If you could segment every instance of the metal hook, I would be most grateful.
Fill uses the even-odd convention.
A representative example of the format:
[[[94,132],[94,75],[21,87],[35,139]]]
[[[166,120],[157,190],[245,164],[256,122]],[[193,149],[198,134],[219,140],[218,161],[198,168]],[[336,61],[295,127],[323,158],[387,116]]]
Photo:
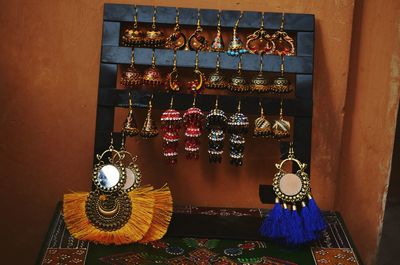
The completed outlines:
[[[170,104],[170,109],[173,109],[174,97],[174,95],[171,95]]]
[[[179,24],[179,16],[180,14],[179,9],[180,8],[176,7],[176,26],[180,25]]]
[[[259,72],[262,72],[263,70],[263,56],[264,55],[260,54],[260,67]]]
[[[153,49],[152,52],[152,67],[155,67],[156,65],[155,53],[155,49]]]
[[[215,105],[215,109],[219,108],[218,107],[219,99],[219,95],[216,96]]]
[[[284,27],[285,18],[285,14],[283,11],[281,18],[281,23],[280,30],[283,31]]]
[[[264,29],[264,12],[262,12],[261,20],[261,24],[260,29]]]
[[[134,15],[134,28],[136,29],[138,26],[138,14],[137,7],[138,6],[134,5],[135,14]]]
[[[284,60],[284,55],[281,55],[281,64],[280,68],[281,72],[281,76],[284,76],[284,69],[285,71],[284,67],[284,63],[285,59]]]
[[[241,110],[241,100],[239,99],[237,110],[237,112],[240,112]]]
[[[132,46],[131,59],[131,67],[134,65],[135,61],[134,49]]]
[[[133,106],[132,99],[131,91],[128,92],[128,97],[129,109],[132,109]]]
[[[195,107],[196,103],[196,98],[197,94],[195,92],[193,95],[193,105],[192,103],[193,107]]]
[[[262,100],[260,97],[259,102],[260,112],[260,116],[264,116],[264,110],[262,104]]]
[[[156,18],[157,10],[155,5],[153,8],[152,26],[152,29],[155,30],[156,28]]]

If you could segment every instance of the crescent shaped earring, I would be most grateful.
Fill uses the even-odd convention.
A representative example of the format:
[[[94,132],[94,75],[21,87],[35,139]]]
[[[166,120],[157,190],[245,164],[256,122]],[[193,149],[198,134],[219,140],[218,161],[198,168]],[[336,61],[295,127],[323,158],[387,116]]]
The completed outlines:
[[[180,9],[176,8],[176,25],[175,25],[173,33],[166,39],[166,42],[165,47],[171,49],[176,50],[174,51],[179,50],[184,48],[186,44],[186,36],[182,32],[179,25],[179,10]]]
[[[180,91],[181,87],[180,83],[178,79],[179,76],[177,66],[177,60],[176,51],[174,51],[173,60],[173,68],[171,72],[167,75],[166,82],[166,90],[169,91],[175,92]]]
[[[134,7],[134,21],[133,26],[129,27],[126,29],[124,31],[121,38],[121,42],[123,46],[128,46],[132,47],[134,46],[138,47],[142,45],[143,43],[144,35],[143,31],[139,29],[138,24],[138,14],[136,4]]]
[[[199,64],[198,52],[196,52],[195,62],[195,66],[194,73],[196,77],[194,80],[188,82],[188,87],[193,93],[197,93],[202,89],[204,88],[204,84],[205,76],[199,69],[198,63]]]
[[[200,9],[198,9],[197,18],[197,27],[196,29],[189,37],[186,44],[185,50],[200,51],[206,51],[208,48],[208,43],[205,37],[201,35],[203,31],[203,28],[201,27],[200,20]]]

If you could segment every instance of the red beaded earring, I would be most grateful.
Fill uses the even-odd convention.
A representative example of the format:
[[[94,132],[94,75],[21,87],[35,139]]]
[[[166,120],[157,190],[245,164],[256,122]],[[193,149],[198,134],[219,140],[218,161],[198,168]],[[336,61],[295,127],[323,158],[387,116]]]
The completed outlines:
[[[200,109],[195,106],[196,102],[196,95],[195,93],[192,107],[185,111],[183,118],[185,129],[185,147],[186,155],[187,159],[198,159],[199,155],[200,139],[204,118],[204,114]]]
[[[170,108],[163,112],[161,116],[161,129],[163,133],[163,154],[169,163],[173,164],[177,163],[178,151],[179,136],[179,132],[181,125],[182,118],[180,113],[177,110],[173,109],[173,95],[170,102]]]

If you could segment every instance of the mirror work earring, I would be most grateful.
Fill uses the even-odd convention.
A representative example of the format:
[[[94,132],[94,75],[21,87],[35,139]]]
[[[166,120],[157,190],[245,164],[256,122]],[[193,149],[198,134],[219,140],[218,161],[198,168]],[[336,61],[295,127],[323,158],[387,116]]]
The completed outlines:
[[[272,239],[283,241],[291,245],[297,245],[311,242],[319,238],[319,233],[326,229],[327,225],[322,215],[320,210],[316,204],[310,193],[310,180],[308,175],[305,171],[307,164],[303,163],[295,158],[292,142],[290,144],[288,157],[279,163],[275,165],[278,170],[273,179],[273,187],[276,197],[275,205],[263,222],[260,230],[261,234]],[[284,171],[283,167],[286,162],[291,162],[298,169],[293,173]]]
[[[140,46],[143,44],[144,34],[138,27],[138,23],[137,18],[138,14],[136,4],[134,8],[135,8],[134,22],[133,26],[126,29],[123,34],[121,38],[122,45],[125,46],[132,46],[130,47],[136,46]]]
[[[260,55],[260,66],[259,73],[251,79],[250,85],[250,89],[252,92],[256,92],[263,93],[268,92],[270,88],[269,87],[268,81],[264,74],[263,69],[263,57],[264,56]]]
[[[203,31],[203,30],[200,24],[200,9],[198,9],[197,27],[195,31],[189,37],[185,48],[186,50],[199,51],[203,51],[207,50],[208,46],[208,43],[204,36],[201,35]]]
[[[260,115],[254,122],[254,129],[253,136],[256,137],[271,137],[272,135],[272,131],[270,122],[269,122],[264,114],[264,111],[261,100],[259,101],[260,109]]]
[[[281,100],[280,107],[280,116],[278,120],[275,120],[274,124],[272,128],[273,137],[278,140],[279,140],[291,137],[290,136],[290,122],[283,119],[283,100]]]
[[[270,88],[272,92],[279,94],[285,94],[289,93],[293,91],[293,89],[291,86],[289,79],[285,76],[284,71],[284,56],[281,56],[281,62],[280,69],[281,73],[278,77],[274,79],[272,84]]]
[[[196,93],[200,91],[204,86],[205,75],[204,77],[204,75],[199,69],[198,63],[199,64],[198,52],[196,52],[195,64],[194,75],[197,77],[193,80],[188,82],[188,87],[192,92]]]
[[[233,92],[237,92],[241,93],[244,92],[248,92],[250,87],[249,86],[247,80],[244,76],[242,70],[242,58],[240,57],[238,64],[238,66],[237,73],[231,77],[231,79],[228,89]]]
[[[210,75],[206,81],[205,86],[210,89],[224,89],[228,87],[230,85],[229,84],[226,79],[225,75],[221,72],[220,67],[220,54],[218,51],[216,62],[216,70],[210,74]]]
[[[179,75],[178,72],[177,66],[176,51],[174,51],[173,60],[173,68],[171,72],[167,75],[166,82],[166,90],[169,91],[175,92],[180,91],[180,83],[178,80]]]
[[[246,48],[250,53],[254,54],[258,54],[262,55],[267,54],[272,54],[275,48],[275,45],[273,41],[271,41],[270,36],[264,28],[264,13],[262,13],[261,22],[261,27],[252,34],[247,37]]]
[[[144,72],[143,76],[143,80],[144,84],[154,87],[160,86],[164,81],[162,76],[160,72],[156,66],[155,50],[153,48],[152,55],[152,65]]]
[[[127,88],[134,88],[139,86],[142,85],[143,81],[142,75],[141,75],[140,71],[135,68],[134,51],[133,47],[132,49],[131,62],[130,66],[123,71],[121,76],[120,83],[122,85]]]
[[[149,100],[148,105],[149,106],[146,118],[144,122],[144,124],[141,131],[140,132],[141,137],[146,138],[153,138],[157,136],[159,132],[156,126],[155,122],[152,117],[152,104],[153,94]]]
[[[244,150],[245,139],[244,135],[248,132],[249,123],[248,119],[241,111],[241,101],[239,101],[237,111],[236,113],[229,117],[228,122],[228,129],[231,134],[229,141],[230,147],[230,156],[231,160],[230,163],[236,166],[240,166],[243,164]]]
[[[173,108],[173,97],[172,95],[170,104],[170,108],[162,113],[161,118],[161,127],[163,134],[163,154],[169,163],[173,164],[177,163],[179,136],[179,132],[182,120],[181,114]]]
[[[125,172],[126,180],[124,185],[122,188],[123,191],[130,192],[139,187],[141,182],[141,173],[137,164],[136,165],[137,157],[138,156],[133,156],[130,152],[126,151],[125,146],[125,136],[123,132],[122,131],[121,143],[121,147],[119,151],[118,151],[121,157],[121,160],[124,161],[127,156],[129,159],[129,164],[125,166]]]
[[[221,12],[219,9],[218,16],[217,33],[210,47],[211,51],[216,52],[223,52],[225,47],[224,44],[221,31]]]
[[[167,38],[165,46],[167,48],[175,50],[179,50],[184,48],[186,43],[186,37],[182,32],[179,25],[179,10],[180,9],[176,8],[176,25],[175,25],[173,33]]]
[[[290,37],[284,30],[284,22],[285,16],[282,12],[282,16],[280,29],[271,36],[271,40],[275,43],[275,47],[274,54],[282,56],[291,56],[295,55],[295,47],[293,38]]]
[[[196,94],[194,94],[193,104],[191,108],[187,109],[183,115],[183,119],[185,130],[185,143],[186,159],[198,159],[199,157],[200,141],[200,137],[202,133],[202,126],[204,118],[204,114],[200,109],[196,107]]]
[[[223,143],[225,136],[225,131],[227,124],[227,118],[223,110],[218,108],[218,96],[215,103],[215,107],[206,117],[206,127],[209,131],[208,138],[209,139],[208,146],[209,162],[212,163],[217,163],[215,162],[221,163],[222,159],[223,149]]]
[[[135,136],[139,134],[139,130],[137,127],[136,121],[133,114],[133,106],[131,92],[129,92],[129,109],[128,114],[123,125],[123,127],[122,132],[126,135],[131,137]]]
[[[166,40],[164,34],[164,33],[157,29],[156,22],[157,9],[155,6],[153,9],[152,26],[152,28],[146,32],[146,35],[143,41],[144,45],[148,47],[156,48],[165,46],[165,42]]]
[[[243,12],[241,12],[239,17],[235,24],[234,28],[233,29],[233,34],[231,42],[229,44],[227,54],[231,56],[238,56],[247,53],[248,51],[243,44],[242,40],[240,38],[237,33],[237,29],[240,21],[243,16]]]

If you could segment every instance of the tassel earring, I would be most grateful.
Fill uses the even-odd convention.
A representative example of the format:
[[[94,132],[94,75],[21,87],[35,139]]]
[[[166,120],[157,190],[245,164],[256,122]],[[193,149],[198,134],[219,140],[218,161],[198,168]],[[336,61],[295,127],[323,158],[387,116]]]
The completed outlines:
[[[134,65],[135,63],[134,48],[132,48],[131,63],[129,67],[124,70],[121,76],[120,84],[124,86],[126,88],[135,88],[140,86],[143,82],[143,78],[139,70],[136,69]]]
[[[284,70],[284,57],[282,54],[281,59],[280,72],[281,72],[280,76],[279,76],[273,80],[273,83],[270,88],[272,92],[279,94],[284,94],[289,93],[293,91],[293,89],[291,86],[289,79],[285,77]]]
[[[256,137],[271,137],[272,133],[271,126],[270,122],[268,121],[264,114],[264,111],[261,100],[259,101],[260,111],[260,117],[257,118],[254,123],[254,127],[253,136]]]
[[[291,56],[295,55],[295,47],[293,38],[291,38],[284,30],[285,13],[282,13],[280,29],[274,33],[271,37],[272,42],[273,41],[275,45],[274,54],[281,56]]]
[[[244,76],[242,70],[242,57],[239,58],[237,73],[231,77],[231,79],[228,89],[233,92],[237,92],[241,93],[248,92],[249,90],[249,86],[247,80]]]
[[[237,33],[237,29],[240,21],[243,16],[243,12],[241,12],[239,17],[235,24],[235,25],[233,29],[233,34],[231,42],[229,44],[227,54],[231,56],[238,56],[243,54],[248,53],[248,51],[243,44],[242,40],[240,38]]]
[[[173,33],[167,38],[165,46],[167,48],[175,50],[173,51],[179,50],[184,48],[186,43],[186,37],[182,32],[179,25],[179,10],[180,9],[176,8],[176,25],[175,25]]]
[[[143,42],[145,46],[153,48],[163,47],[165,44],[166,39],[165,38],[164,33],[157,29],[156,22],[157,9],[154,5],[153,9],[152,26],[151,30],[148,30],[144,39]]]
[[[250,89],[253,93],[254,92],[264,93],[269,91],[269,88],[268,81],[264,74],[263,69],[263,57],[264,56],[260,55],[260,66],[259,73],[251,79],[250,85]]]
[[[183,120],[185,128],[185,143],[186,159],[198,159],[199,157],[200,142],[200,138],[202,131],[202,127],[204,118],[204,114],[200,109],[196,107],[196,94],[194,94],[193,104],[192,107],[185,111],[183,115]]]
[[[272,128],[273,138],[279,140],[287,138],[291,137],[290,136],[290,122],[283,119],[283,101],[281,98],[280,109],[280,116],[278,120],[275,120],[274,124]]]
[[[266,54],[271,54],[274,52],[275,48],[275,43],[272,41],[270,36],[264,28],[264,12],[262,13],[261,22],[261,27],[252,34],[247,37],[246,48],[250,53],[255,54],[263,55]]]
[[[206,81],[205,84],[206,88],[213,89],[223,89],[227,88],[229,84],[226,79],[225,75],[220,71],[220,54],[218,51],[217,55],[216,64],[216,70],[210,74],[210,75]]]
[[[139,47],[143,44],[144,34],[138,27],[138,18],[137,20],[138,14],[136,4],[134,8],[135,10],[134,19],[134,23],[132,27],[127,28],[123,33],[121,39],[122,44],[123,46],[127,46],[134,47],[134,46]]]
[[[218,109],[218,96],[217,96],[214,109],[210,111],[206,118],[206,127],[209,131],[208,140],[209,138],[208,154],[209,152],[209,162],[212,163],[217,163],[215,162],[221,163],[222,159],[223,149],[223,143],[225,136],[225,131],[227,124],[227,118],[223,110]]]
[[[180,91],[181,87],[180,83],[178,80],[179,75],[178,72],[177,66],[176,51],[174,51],[173,60],[173,70],[167,75],[166,82],[166,90],[169,91],[175,92]]]
[[[200,51],[206,51],[208,48],[208,43],[204,36],[201,35],[203,31],[203,30],[200,24],[200,9],[198,9],[197,18],[197,27],[195,31],[189,37],[186,44],[185,50]]]
[[[131,137],[135,136],[139,134],[139,130],[137,127],[136,121],[133,114],[133,106],[131,93],[130,91],[128,92],[129,98],[129,109],[128,114],[123,125],[122,132],[126,135]]]
[[[149,100],[148,106],[149,106],[146,118],[144,124],[140,133],[141,137],[146,138],[153,138],[157,136],[159,132],[156,126],[155,122],[152,117],[152,104],[153,94]]]
[[[205,77],[203,73],[199,70],[199,68],[198,64],[199,64],[198,52],[196,52],[194,74],[196,77],[194,80],[190,81],[187,83],[188,87],[192,92],[197,93],[202,89],[204,88],[204,83]]]
[[[230,147],[230,156],[231,160],[230,163],[236,166],[240,166],[243,164],[244,150],[245,139],[244,136],[248,131],[249,123],[248,119],[241,111],[241,101],[239,101],[237,111],[236,113],[229,117],[228,124],[228,129],[231,134],[229,141]]]
[[[177,163],[179,136],[179,132],[182,120],[180,113],[173,108],[173,97],[172,95],[170,104],[170,108],[162,113],[161,118],[161,122],[162,126],[161,128],[163,132],[163,154],[169,163],[173,164]]]
[[[221,21],[220,19],[221,13],[220,9],[218,12],[218,16],[217,33],[211,45],[210,50],[214,52],[223,52],[225,47],[224,44],[221,31]]]
[[[157,68],[156,65],[155,51],[153,48],[152,55],[152,65],[144,72],[143,79],[144,84],[154,87],[160,86],[164,81],[162,76],[160,72]]]

